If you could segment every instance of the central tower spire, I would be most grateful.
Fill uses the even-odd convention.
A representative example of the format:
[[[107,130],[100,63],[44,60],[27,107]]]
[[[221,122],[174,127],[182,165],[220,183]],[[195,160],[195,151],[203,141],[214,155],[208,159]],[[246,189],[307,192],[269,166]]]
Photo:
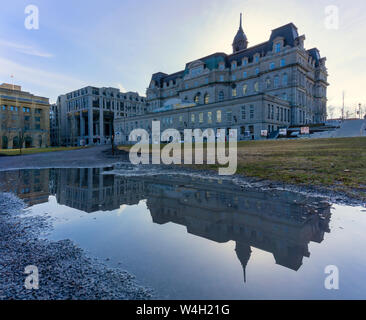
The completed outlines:
[[[235,37],[232,45],[233,47],[233,53],[246,49],[248,45],[248,41],[246,36],[243,30],[242,25],[242,13],[240,13],[240,19],[239,28],[237,33]]]

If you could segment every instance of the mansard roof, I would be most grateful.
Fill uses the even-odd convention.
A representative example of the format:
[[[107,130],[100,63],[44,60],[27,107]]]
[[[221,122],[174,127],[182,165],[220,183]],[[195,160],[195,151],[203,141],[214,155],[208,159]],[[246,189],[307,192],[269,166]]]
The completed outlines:
[[[313,48],[308,50],[307,51],[311,57],[315,60],[315,66],[317,67],[319,66],[319,62],[321,58],[320,55],[319,50],[317,48]]]
[[[206,68],[212,69],[216,69],[220,62],[224,61],[228,68],[233,60],[237,61],[239,67],[244,57],[247,57],[249,61],[252,61],[255,54],[259,54],[263,56],[273,49],[273,43],[275,39],[280,37],[283,38],[284,46],[288,46],[292,47],[296,45],[296,42],[299,37],[297,28],[292,22],[272,30],[269,40],[248,48],[229,55],[221,52],[217,52],[199,59],[186,63],[185,70],[168,75],[164,73],[160,72],[153,74],[152,79],[158,82],[160,86],[166,81],[175,80],[181,78],[189,72],[188,68],[191,63],[195,61],[202,61],[205,65]],[[308,50],[309,54],[318,62],[320,58],[318,49],[312,49]]]
[[[284,40],[284,45],[293,47],[295,45],[295,41],[299,36],[297,31],[297,27],[292,23],[290,23],[285,25],[278,28],[272,30],[270,38],[268,41],[262,43],[241,51],[232,54],[228,56],[228,60],[229,64],[234,60],[236,60],[240,66],[242,58],[247,57],[249,61],[252,61],[254,55],[258,53],[262,56],[266,55],[270,51],[272,51],[273,43],[276,38],[282,37]]]

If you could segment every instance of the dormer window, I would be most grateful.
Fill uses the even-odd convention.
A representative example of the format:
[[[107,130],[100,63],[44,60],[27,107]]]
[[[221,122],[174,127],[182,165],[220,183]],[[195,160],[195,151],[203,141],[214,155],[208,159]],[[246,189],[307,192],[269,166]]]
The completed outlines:
[[[231,65],[231,67],[234,71],[235,70],[237,66],[237,62],[235,61],[233,61]]]
[[[224,70],[225,69],[225,65],[224,62],[221,62],[219,65],[219,70]]]
[[[190,70],[191,77],[195,77],[200,75],[201,73],[202,75],[203,69],[203,65],[197,67],[195,67]]]
[[[281,49],[281,43],[276,43],[275,46],[275,51],[276,53],[280,53]]]
[[[254,57],[255,64],[256,63],[260,62],[259,61],[259,54],[256,54]]]
[[[243,66],[247,66],[248,62],[248,58],[243,58],[242,64]]]

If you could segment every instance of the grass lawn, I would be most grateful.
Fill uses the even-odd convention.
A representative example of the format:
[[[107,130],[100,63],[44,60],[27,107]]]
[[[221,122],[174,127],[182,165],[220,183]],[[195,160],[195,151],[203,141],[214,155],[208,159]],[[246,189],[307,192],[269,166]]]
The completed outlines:
[[[22,155],[31,154],[60,151],[73,150],[84,148],[85,147],[50,147],[48,148],[27,148],[22,149]],[[20,155],[20,149],[0,149],[0,155],[9,156],[15,156]]]
[[[350,138],[313,139],[281,140],[251,141],[238,142],[238,163],[237,174],[254,177],[302,185],[312,185],[328,187],[348,194],[366,200],[366,137]],[[192,165],[198,169],[217,169],[219,165]],[[123,146],[119,148],[127,151],[129,147]]]

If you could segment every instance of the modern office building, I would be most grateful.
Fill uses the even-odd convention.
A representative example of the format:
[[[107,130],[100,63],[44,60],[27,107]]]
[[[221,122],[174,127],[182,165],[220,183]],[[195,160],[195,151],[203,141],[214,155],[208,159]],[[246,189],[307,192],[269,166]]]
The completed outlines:
[[[273,135],[281,128],[319,123],[326,121],[327,85],[327,77],[326,58],[322,58],[317,47],[307,50],[304,45],[305,35],[299,35],[297,27],[292,23],[273,29],[268,41],[249,47],[247,37],[243,30],[240,16],[240,25],[232,45],[234,51],[230,54],[219,52],[187,63],[182,71],[171,74],[160,72],[153,74],[147,92],[147,113],[141,116],[116,119],[115,124],[119,143],[127,143],[129,134],[134,128],[142,128],[151,133],[151,122],[158,119],[161,123],[161,129],[174,128],[180,131],[183,136],[183,129],[206,128],[237,129],[238,139],[257,139]]]
[[[50,145],[49,128],[50,124],[49,119],[49,112],[50,106],[48,98],[36,96],[28,92],[22,91],[19,85],[5,84],[0,85],[0,134],[1,140],[0,148],[5,149],[19,148],[21,141],[24,148],[39,147],[46,147]]]
[[[52,126],[55,125],[55,136],[53,140],[61,145],[74,146],[80,145],[103,144],[110,142],[113,132],[114,119],[140,115],[145,112],[146,104],[145,98],[138,95],[138,93],[132,92],[122,93],[118,88],[98,88],[89,86],[84,88],[59,96],[54,110]],[[56,120],[58,116],[58,123]]]
[[[59,104],[55,103],[50,105],[50,145],[53,146],[60,146],[61,144],[61,122],[60,109]]]

